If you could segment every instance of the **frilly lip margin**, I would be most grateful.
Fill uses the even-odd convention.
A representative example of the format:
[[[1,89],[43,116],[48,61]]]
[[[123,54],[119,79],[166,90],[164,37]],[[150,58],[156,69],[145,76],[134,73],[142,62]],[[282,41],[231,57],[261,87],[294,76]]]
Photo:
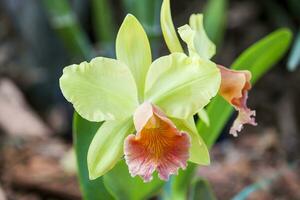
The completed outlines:
[[[239,112],[237,117],[233,123],[229,133],[236,137],[238,136],[238,132],[242,130],[245,124],[249,124],[255,126],[258,124],[255,121],[256,111],[249,109],[247,105],[248,93],[251,88],[251,82],[250,84],[251,76],[251,72],[244,70],[239,71],[237,70],[231,70],[224,67],[218,64],[221,74],[221,83],[220,90],[219,94]]]
[[[179,168],[185,169],[187,166],[187,161],[189,157],[190,138],[187,133],[179,131],[171,120],[167,118],[161,110],[157,107],[148,102],[144,102],[136,111],[134,116],[134,120],[137,133],[129,135],[125,140],[124,147],[125,160],[128,166],[130,173],[132,177],[139,175],[145,182],[151,181],[153,177],[152,174],[156,170],[160,179],[167,181],[172,174],[177,174]]]

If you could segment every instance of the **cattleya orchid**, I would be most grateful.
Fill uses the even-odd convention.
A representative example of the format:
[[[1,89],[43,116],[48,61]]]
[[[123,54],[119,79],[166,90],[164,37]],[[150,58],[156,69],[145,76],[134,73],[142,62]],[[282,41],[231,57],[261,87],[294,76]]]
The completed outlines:
[[[237,136],[237,132],[241,131],[244,124],[256,125],[255,118],[255,111],[250,110],[247,106],[248,91],[251,89],[251,85],[250,81],[251,77],[251,73],[246,70],[241,71],[231,70],[219,65],[212,65],[212,67],[217,67],[221,73],[221,83],[219,93],[222,97],[236,109],[239,113],[230,130],[230,134]],[[187,44],[189,56],[194,59],[210,60],[214,55],[216,51],[216,48],[213,42],[211,42],[206,33],[203,26],[203,14],[192,14],[189,20],[189,24],[187,24],[178,28],[178,32],[182,40]],[[162,5],[161,14],[161,23],[163,35],[170,52],[183,52],[183,49],[177,36],[172,20],[170,8],[170,0],[164,0]],[[207,124],[208,120],[204,110],[199,110],[199,117],[204,116],[204,120]]]
[[[151,181],[153,172],[156,170],[160,179],[168,180],[169,176],[178,172],[179,168],[185,169],[188,161],[205,165],[209,164],[209,156],[207,148],[197,131],[193,117],[198,111],[203,109],[218,92],[221,84],[221,77],[220,68],[216,68],[216,64],[205,58],[188,56],[180,52],[175,52],[159,58],[152,62],[150,45],[146,34],[142,26],[134,16],[127,15],[119,30],[116,41],[116,59],[101,57],[94,58],[90,61],[71,65],[64,68],[60,81],[60,87],[65,98],[73,104],[75,110],[86,120],[103,123],[96,133],[89,147],[87,159],[90,179],[94,179],[103,175],[114,167],[116,163],[122,159],[123,155],[128,166],[129,171],[132,176],[139,176],[146,182]]]

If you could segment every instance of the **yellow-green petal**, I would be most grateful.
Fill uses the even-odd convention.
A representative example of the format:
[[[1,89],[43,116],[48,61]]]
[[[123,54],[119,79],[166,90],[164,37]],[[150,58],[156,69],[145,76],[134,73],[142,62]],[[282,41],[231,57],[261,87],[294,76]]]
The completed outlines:
[[[88,151],[87,160],[88,164],[89,176],[91,180],[95,179],[103,175],[114,167],[116,163],[120,160],[123,154],[123,145],[125,137],[130,134],[133,133],[134,129],[132,118],[124,120],[110,121],[104,122],[95,135],[91,143]]]
[[[72,103],[76,111],[84,118],[90,121],[95,121],[97,122],[106,120],[123,119],[129,116],[131,116],[138,104],[136,85],[130,71],[126,65],[116,60],[102,57],[94,58],[90,63],[83,62],[78,65],[71,65],[64,68],[63,73],[60,79],[60,87],[65,98]]]
[[[210,163],[210,158],[208,149],[206,145],[201,137],[198,133],[193,117],[190,117],[186,120],[172,119],[178,129],[182,131],[185,131],[190,135],[191,139],[190,156],[189,161],[190,161],[197,164],[204,165],[209,165]]]
[[[161,22],[161,27],[164,39],[170,52],[172,53],[177,52],[183,52],[183,50],[177,35],[172,19],[171,11],[170,6],[170,0],[163,0],[162,6],[161,9],[161,14],[160,18]]]
[[[190,18],[190,22],[189,20],[190,25],[185,25],[181,27],[179,27],[178,31],[180,36],[184,42],[188,45],[189,55],[192,56],[199,56],[204,59],[209,59],[215,54],[216,50],[216,48],[214,44],[208,37],[204,29],[203,24],[203,15],[201,14],[192,14]]]
[[[129,14],[125,18],[119,30],[116,41],[116,51],[117,59],[123,62],[128,66],[132,73],[136,83],[138,90],[139,101],[143,101],[143,94],[146,74],[150,66],[152,61],[150,45],[146,34],[142,26],[139,22],[134,16]]]
[[[174,54],[162,57],[153,62],[147,75],[145,89],[145,96],[147,100],[157,105],[170,117],[185,119],[195,114],[206,105],[209,103],[210,99],[217,94],[220,84],[221,78],[219,70],[214,63],[207,60],[200,59],[200,58],[189,57],[182,53],[172,53]]]

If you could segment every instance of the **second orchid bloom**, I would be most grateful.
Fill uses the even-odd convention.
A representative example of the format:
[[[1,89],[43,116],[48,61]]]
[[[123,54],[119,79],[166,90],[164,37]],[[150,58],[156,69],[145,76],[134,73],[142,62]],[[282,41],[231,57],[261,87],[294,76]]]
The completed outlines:
[[[244,124],[256,125],[255,118],[255,111],[249,109],[247,106],[248,91],[251,89],[251,85],[250,81],[251,77],[251,73],[246,70],[241,71],[235,70],[231,70],[220,65],[216,65],[215,67],[219,68],[221,75],[221,82],[219,94],[239,112],[230,130],[230,134],[236,137],[242,129]],[[189,24],[187,24],[178,28],[178,32],[182,40],[187,44],[189,57],[196,59],[210,60],[215,55],[216,49],[215,44],[211,42],[206,33],[203,24],[203,14],[192,14],[189,20]],[[164,0],[162,5],[161,14],[161,24],[164,37],[170,52],[183,52],[181,45],[176,33],[172,20],[170,8],[170,0]]]

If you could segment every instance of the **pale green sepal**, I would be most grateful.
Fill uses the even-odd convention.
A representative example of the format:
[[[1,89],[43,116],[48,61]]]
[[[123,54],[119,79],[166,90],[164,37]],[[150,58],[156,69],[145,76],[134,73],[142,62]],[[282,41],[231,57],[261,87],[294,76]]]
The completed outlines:
[[[186,120],[181,120],[173,118],[172,119],[176,126],[179,130],[187,132],[190,135],[191,139],[190,156],[189,161],[197,164],[204,165],[209,165],[210,163],[210,158],[208,149],[200,135],[198,134],[193,117],[190,117]]]
[[[214,43],[208,37],[204,28],[203,18],[203,14],[193,14],[190,16],[189,23],[192,29],[196,31],[195,40],[194,38],[195,47],[201,57],[205,59],[209,59],[213,57],[215,55],[216,51],[216,47]]]
[[[87,158],[88,168],[89,172],[89,176],[91,180],[95,179],[103,175],[114,167],[116,163],[120,160],[123,154],[123,146],[124,140],[126,136],[134,132],[134,128],[132,118],[128,119],[115,121],[108,121],[104,122],[95,135],[89,147]]]
[[[145,31],[142,26],[136,18],[132,15],[128,14],[125,18],[119,30],[116,41],[116,53],[117,59],[127,64],[133,75],[138,89],[138,95],[141,102],[143,99],[143,94],[146,74],[151,64],[152,60],[150,44]]]
[[[190,25],[185,25],[178,28],[178,31],[180,36],[184,42],[188,45],[189,55],[192,56],[199,56],[203,59],[207,59],[208,60],[215,54],[216,50],[216,48],[214,44],[208,37],[204,29],[203,24],[203,15],[201,14],[192,14],[190,18]]]
[[[170,0],[163,0],[162,6],[161,9],[161,13],[160,17],[161,23],[161,27],[164,39],[170,52],[172,53],[177,52],[183,52],[183,50],[176,32],[172,19],[171,11],[170,6]]]
[[[138,104],[136,85],[130,71],[125,64],[113,59],[97,57],[89,63],[83,62],[78,65],[71,65],[64,68],[63,73],[60,79],[60,87],[65,98],[72,103],[76,111],[84,118],[90,121],[93,121],[100,122],[98,121],[121,119],[131,116]]]
[[[197,114],[200,120],[204,123],[205,123],[206,126],[209,126],[210,124],[210,120],[208,114],[205,109],[201,109]]]
[[[182,53],[173,53],[173,54],[159,58],[153,62],[147,75],[145,89],[145,99],[159,106],[167,115],[167,116],[181,119],[185,119],[195,114],[206,105],[209,103],[210,99],[217,94],[220,84],[221,79],[219,70],[213,62],[193,57],[189,57]]]

